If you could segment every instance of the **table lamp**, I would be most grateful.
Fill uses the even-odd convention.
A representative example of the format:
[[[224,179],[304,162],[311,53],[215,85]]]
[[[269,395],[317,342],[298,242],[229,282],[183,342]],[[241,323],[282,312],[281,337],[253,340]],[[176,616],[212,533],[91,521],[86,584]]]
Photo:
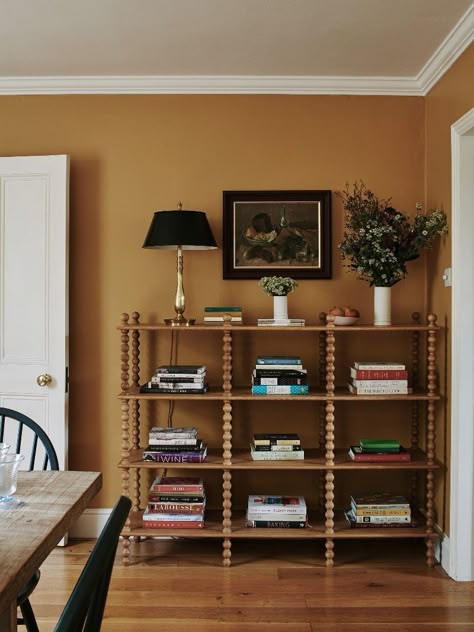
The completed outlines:
[[[183,250],[203,250],[216,249],[217,245],[204,212],[193,210],[183,210],[181,201],[177,210],[165,210],[155,212],[142,248],[177,249],[177,286],[175,302],[176,317],[165,319],[165,323],[172,326],[188,326],[195,324],[195,319],[188,319],[183,316],[185,305],[185,297],[183,283]]]

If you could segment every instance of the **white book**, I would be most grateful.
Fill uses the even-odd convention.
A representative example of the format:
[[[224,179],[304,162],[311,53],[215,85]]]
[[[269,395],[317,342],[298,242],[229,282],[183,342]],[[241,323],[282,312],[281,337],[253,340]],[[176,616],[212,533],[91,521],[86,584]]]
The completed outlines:
[[[251,511],[247,511],[247,520],[275,520],[279,521],[283,520],[288,521],[306,521],[307,517],[306,512],[302,513],[300,512],[296,513],[278,512],[262,512],[262,513]]]
[[[386,362],[366,361],[355,361],[352,366],[357,369],[370,370],[405,370],[406,368],[405,364]]]
[[[161,444],[169,446],[192,445],[196,445],[198,440],[196,437],[192,438],[169,438],[157,437],[150,435],[149,438],[149,446],[156,445],[161,445]]]
[[[251,445],[251,458],[254,460],[270,461],[273,460],[304,460],[304,450],[296,451],[258,451],[254,450]]]
[[[225,322],[225,320],[223,316],[205,316],[203,319],[204,322]],[[242,316],[232,316],[230,320],[232,322],[242,322]]]
[[[296,513],[301,513],[306,512],[306,505],[305,498],[301,496],[273,495],[258,495],[252,494],[248,496],[248,511],[256,510],[260,513],[268,511],[269,512],[276,512],[281,510]]]
[[[396,394],[405,395],[409,393],[413,389],[409,389],[407,386],[403,387],[355,387],[353,384],[349,383],[348,384],[349,391],[353,394],[360,395],[383,395]]]
[[[406,388],[408,387],[408,380],[402,380],[404,379],[396,380],[362,380],[352,379],[352,384],[357,388],[361,387],[366,388],[380,387],[389,388],[397,387]]]

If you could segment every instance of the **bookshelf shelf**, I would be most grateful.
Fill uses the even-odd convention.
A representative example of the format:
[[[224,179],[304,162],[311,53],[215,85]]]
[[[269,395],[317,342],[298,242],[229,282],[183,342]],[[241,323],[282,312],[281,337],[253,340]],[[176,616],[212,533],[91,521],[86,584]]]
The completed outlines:
[[[426,540],[426,561],[429,566],[434,566],[434,540],[437,536],[434,527],[434,474],[442,466],[435,456],[435,408],[440,397],[437,391],[436,366],[436,335],[439,330],[434,314],[428,316],[427,324],[421,324],[416,314],[412,323],[383,327],[359,324],[348,327],[334,327],[333,318],[303,327],[260,327],[256,325],[196,325],[192,327],[172,328],[164,324],[140,324],[138,313],[124,314],[118,327],[121,338],[121,390],[118,397],[121,402],[122,440],[120,467],[123,493],[132,499],[132,511],[123,531],[122,548],[124,564],[129,562],[129,540],[154,537],[213,538],[222,540],[224,566],[231,566],[231,539],[324,539],[326,546],[326,567],[334,566],[334,541],[339,539],[394,538],[418,538]],[[219,402],[221,411],[222,444],[210,447],[203,463],[158,463],[143,460],[143,447],[140,443],[140,408],[159,400],[171,402]],[[204,394],[158,393],[140,393],[140,384],[150,376],[140,376],[140,345],[150,332],[162,336],[172,332],[189,346],[195,337],[212,332],[213,338],[222,341],[221,345],[213,343],[218,354],[222,348],[223,359],[221,380]],[[232,358],[239,350],[243,331],[276,336],[295,336],[294,349],[300,344],[312,349],[320,368],[310,375],[310,392],[306,395],[251,395],[250,385],[233,385]],[[355,395],[336,383],[336,346],[341,343],[349,347],[359,333],[378,338],[401,333],[407,337],[413,393],[407,395]],[[146,501],[141,473],[165,471],[183,470],[183,475],[205,476],[205,472],[220,472],[222,509],[207,509],[204,529],[148,529],[143,526],[142,509]],[[409,479],[409,496],[413,506],[419,507],[424,514],[415,527],[350,528],[340,507],[335,507],[338,477],[371,471],[378,473],[398,471]],[[247,477],[252,472],[273,472],[309,478],[319,496],[318,506],[309,506],[309,526],[303,529],[249,528],[245,526],[245,512],[233,505],[233,486],[239,485],[239,477]],[[370,403],[379,410],[385,404],[407,406],[406,418],[411,426],[410,462],[355,462],[348,456],[348,446],[336,446],[337,405],[349,409],[357,399],[360,405]],[[239,409],[250,403],[258,402],[258,411],[277,401],[291,413],[300,409],[302,401],[314,409],[314,435],[319,438],[314,446],[304,445],[305,460],[253,461],[247,448],[233,445],[233,433],[239,430]],[[421,352],[421,336],[426,343],[426,353]],[[422,499],[419,493],[423,486],[425,491]],[[422,409],[424,425],[420,423]]]

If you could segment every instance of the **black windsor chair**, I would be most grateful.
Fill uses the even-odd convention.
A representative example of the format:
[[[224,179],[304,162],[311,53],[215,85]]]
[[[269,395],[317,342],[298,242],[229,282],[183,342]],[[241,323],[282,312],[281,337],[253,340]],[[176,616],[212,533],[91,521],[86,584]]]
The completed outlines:
[[[124,496],[120,496],[92,551],[55,627],[53,632],[96,632],[100,631],[115,556],[120,534],[127,519],[131,506],[131,500]]]
[[[0,442],[5,442],[10,444],[12,451],[25,456],[25,463],[28,471],[37,470],[59,470],[58,460],[53,444],[41,426],[24,414],[8,408],[0,407]],[[17,595],[17,604],[20,609],[22,617],[17,619],[18,624],[24,624],[28,632],[39,632],[37,624],[29,598],[40,579],[40,571],[38,569]]]

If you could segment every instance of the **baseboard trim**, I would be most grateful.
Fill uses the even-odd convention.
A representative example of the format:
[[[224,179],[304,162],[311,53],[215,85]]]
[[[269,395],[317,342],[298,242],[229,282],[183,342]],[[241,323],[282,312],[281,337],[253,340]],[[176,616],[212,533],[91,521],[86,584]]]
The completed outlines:
[[[97,538],[100,534],[112,510],[105,508],[89,508],[91,509],[86,509],[69,531],[69,536],[72,538],[82,539],[93,538]]]
[[[439,525],[435,525],[435,529],[439,536],[435,541],[435,545],[434,550],[435,558],[449,576],[450,562],[450,543],[449,536],[446,535]]]

